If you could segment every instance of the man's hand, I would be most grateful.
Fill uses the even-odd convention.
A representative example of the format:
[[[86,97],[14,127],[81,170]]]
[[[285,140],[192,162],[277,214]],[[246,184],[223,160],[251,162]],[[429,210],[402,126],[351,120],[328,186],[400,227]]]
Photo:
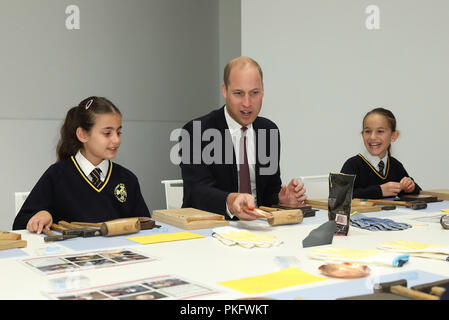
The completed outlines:
[[[37,232],[35,233],[39,234],[42,232],[43,228],[50,229],[51,224],[52,226],[53,220],[51,214],[47,211],[43,210],[38,212],[28,221],[27,228],[30,232]]]
[[[303,183],[299,182],[297,178],[293,178],[287,186],[283,185],[279,193],[279,203],[282,205],[297,205],[302,203],[307,199],[305,192],[306,190]]]
[[[255,204],[254,202],[254,198],[251,194],[243,193],[230,193],[227,198],[227,205],[230,212],[241,220],[255,220],[260,218],[260,217],[244,211],[244,208],[249,208],[250,210],[254,209]]]

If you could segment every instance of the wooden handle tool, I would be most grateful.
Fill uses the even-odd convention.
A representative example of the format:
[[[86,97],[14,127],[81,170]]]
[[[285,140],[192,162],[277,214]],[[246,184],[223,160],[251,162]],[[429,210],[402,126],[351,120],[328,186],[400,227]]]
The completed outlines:
[[[398,285],[390,287],[390,292],[399,294],[413,298],[424,300],[439,300],[441,299],[437,296],[429,294],[414,290]]]
[[[21,240],[21,234],[17,233],[15,233],[7,231],[0,231],[0,240]]]
[[[27,246],[27,241],[25,240],[0,240],[0,250],[3,250],[17,248],[22,248]]]

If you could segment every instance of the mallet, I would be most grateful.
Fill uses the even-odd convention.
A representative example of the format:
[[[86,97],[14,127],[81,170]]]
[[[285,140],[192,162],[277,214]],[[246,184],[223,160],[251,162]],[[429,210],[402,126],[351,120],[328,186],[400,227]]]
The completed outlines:
[[[374,288],[374,292],[378,293],[379,292],[389,292],[409,297],[422,300],[437,300],[441,299],[437,296],[418,291],[407,288],[407,280],[403,279],[404,280],[390,281],[392,282],[381,283],[375,284]]]

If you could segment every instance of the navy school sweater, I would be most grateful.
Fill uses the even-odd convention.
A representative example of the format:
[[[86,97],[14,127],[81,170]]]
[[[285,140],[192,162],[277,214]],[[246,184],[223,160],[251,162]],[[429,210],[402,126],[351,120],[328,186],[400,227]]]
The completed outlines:
[[[354,183],[353,198],[357,198],[376,199],[383,198],[380,185],[389,182],[399,182],[404,177],[410,177],[403,166],[398,160],[391,156],[388,157],[388,160],[384,170],[384,175],[379,174],[374,167],[360,154],[356,155],[357,156],[352,157],[345,162],[341,170],[341,173],[350,174],[355,174],[356,176]],[[418,194],[422,190],[415,181],[415,189],[410,194]],[[399,195],[406,194],[403,190]]]
[[[50,166],[42,176],[30,193],[16,217],[13,224],[13,230],[25,229],[30,218],[39,211],[45,210],[51,213],[54,223],[64,220],[70,222],[102,222],[119,218],[143,216],[151,216],[142,196],[137,177],[130,170],[110,161],[109,169],[104,183],[100,190],[94,187],[86,175],[82,172],[75,159],[71,157]]]

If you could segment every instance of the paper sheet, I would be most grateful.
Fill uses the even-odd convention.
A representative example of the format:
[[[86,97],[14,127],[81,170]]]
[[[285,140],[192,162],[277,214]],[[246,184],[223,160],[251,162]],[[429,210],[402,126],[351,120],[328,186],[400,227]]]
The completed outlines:
[[[204,236],[202,235],[190,232],[175,232],[177,233],[157,234],[153,235],[141,236],[126,238],[130,240],[137,242],[141,244],[151,244],[155,243],[166,242],[191,239],[204,238]]]
[[[254,294],[272,290],[285,288],[297,285],[300,285],[325,280],[328,278],[315,276],[296,268],[290,267],[277,272],[251,277],[221,282],[219,284],[244,293],[249,294]]]

